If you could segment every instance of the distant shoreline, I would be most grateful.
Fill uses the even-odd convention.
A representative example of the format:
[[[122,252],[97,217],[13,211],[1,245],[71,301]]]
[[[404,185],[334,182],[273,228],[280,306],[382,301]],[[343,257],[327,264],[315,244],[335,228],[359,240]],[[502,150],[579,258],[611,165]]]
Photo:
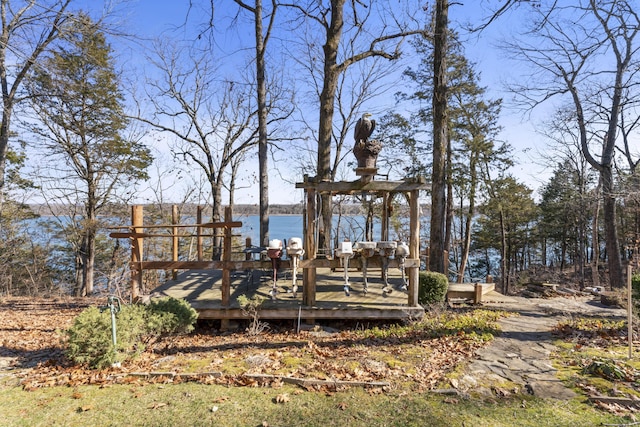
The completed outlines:
[[[84,210],[82,206],[62,205],[30,204],[29,207],[34,214],[42,217],[53,216],[70,215],[76,212],[77,215],[81,215]],[[275,204],[269,206],[269,215],[301,216],[305,214],[303,204],[299,203],[295,204]],[[131,209],[131,205],[121,205],[113,204],[101,210],[99,214],[102,217],[125,217],[130,216]],[[173,204],[166,203],[161,205],[157,204],[143,204],[145,215],[166,216],[170,217]],[[260,215],[260,210],[258,205],[239,204],[233,206],[233,213],[234,217]],[[340,207],[340,215],[349,216],[366,215],[364,207],[360,204],[342,204]],[[198,204],[177,204],[181,216],[196,216]],[[204,209],[204,214],[206,218],[211,217],[211,206],[207,205]],[[422,211],[428,210],[428,206],[421,206]]]
[[[30,204],[29,207],[34,214],[45,217],[50,216],[70,215],[76,212],[80,214],[83,210],[82,206],[62,205]],[[304,214],[304,208],[302,204],[276,204],[268,206],[270,215],[283,215],[298,216]],[[101,210],[100,216],[128,216],[130,211],[130,205],[117,205],[113,204]],[[260,214],[260,209],[258,205],[237,204],[233,206],[233,212],[234,216],[247,216]],[[164,204],[160,205],[152,204],[143,204],[145,213],[170,213],[172,209],[173,204]],[[177,204],[181,215],[196,216],[198,204]],[[342,206],[343,215],[356,215],[362,212],[361,206],[356,204]],[[211,215],[211,206],[207,205],[204,210],[206,218]]]

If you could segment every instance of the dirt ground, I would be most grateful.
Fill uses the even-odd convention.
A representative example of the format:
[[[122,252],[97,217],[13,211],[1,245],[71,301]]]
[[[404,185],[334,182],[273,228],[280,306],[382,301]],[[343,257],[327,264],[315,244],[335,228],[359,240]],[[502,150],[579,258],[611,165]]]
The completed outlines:
[[[132,382],[161,382],[192,381],[222,383],[232,385],[252,385],[262,382],[295,381],[304,387],[320,387],[346,385],[369,385],[382,391],[386,388],[407,387],[417,390],[428,390],[441,385],[446,375],[458,366],[473,361],[478,350],[487,346],[477,340],[467,339],[463,334],[434,338],[420,331],[404,338],[367,336],[359,332],[368,325],[351,324],[309,328],[296,333],[291,321],[272,325],[269,331],[257,336],[250,336],[242,330],[234,333],[220,333],[214,322],[201,322],[192,334],[160,340],[149,345],[142,355],[118,368],[97,371],[71,365],[64,355],[64,329],[69,328],[75,316],[90,304],[101,305],[104,299],[95,300],[4,298],[0,300],[0,377],[13,377],[27,389],[58,385],[102,384]],[[531,310],[543,314],[581,313],[615,315],[622,314],[594,303],[590,297],[543,299],[512,299],[495,304],[490,308],[511,311]]]
[[[97,371],[71,365],[64,355],[64,330],[72,325],[73,318],[90,304],[100,305],[103,301],[37,300],[25,298],[5,298],[0,301],[0,376],[17,377],[26,389],[57,385],[101,384],[135,381],[166,382],[190,380],[238,385],[248,385],[260,381],[300,380],[300,384],[337,384],[374,385],[386,387],[409,383],[418,389],[429,389],[439,382],[447,372],[471,357],[481,343],[456,336],[433,338],[418,333],[414,336],[381,338],[364,336],[357,332],[367,325],[352,324],[343,329],[338,325],[311,328],[295,333],[292,321],[273,324],[268,332],[255,336],[249,335],[242,330],[234,333],[220,333],[213,322],[200,322],[194,332],[188,335],[168,338],[150,344],[140,356],[118,368]]]

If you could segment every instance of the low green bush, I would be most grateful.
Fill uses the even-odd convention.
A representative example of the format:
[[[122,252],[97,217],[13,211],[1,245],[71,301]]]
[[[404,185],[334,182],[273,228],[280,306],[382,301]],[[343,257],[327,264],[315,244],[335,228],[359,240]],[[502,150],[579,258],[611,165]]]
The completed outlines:
[[[640,274],[636,273],[637,274],[633,274],[631,278],[632,282],[632,287],[633,295],[634,299],[640,299]]]
[[[172,334],[172,333],[185,334],[193,331],[195,322],[197,321],[198,315],[197,311],[191,307],[187,301],[181,299],[171,298],[164,298],[151,301],[147,307],[149,317],[153,320],[153,324],[150,329],[163,334],[167,333]]]
[[[96,307],[90,307],[81,312],[74,320],[72,327],[65,332],[68,338],[66,354],[71,360],[78,364],[86,364],[93,368],[98,368],[108,366],[116,362],[115,354],[111,337],[111,321],[109,313],[102,312]]]
[[[640,317],[640,274],[636,273],[637,274],[632,274],[631,278],[632,292],[632,307],[633,313],[636,317]]]
[[[191,332],[197,319],[197,313],[186,301],[173,298],[158,299],[147,305],[123,305],[121,310],[116,315],[117,345],[115,349],[112,342],[111,315],[110,310],[101,310],[96,307],[91,307],[83,311],[74,320],[74,324],[65,332],[68,339],[66,353],[67,357],[75,363],[99,369],[107,367],[116,362],[121,362],[134,357],[144,350],[144,344],[152,338],[170,334],[178,334]]]
[[[425,271],[421,271],[419,274],[419,284],[418,299],[419,303],[425,305],[445,302],[448,286],[448,278],[444,274],[435,272]]]

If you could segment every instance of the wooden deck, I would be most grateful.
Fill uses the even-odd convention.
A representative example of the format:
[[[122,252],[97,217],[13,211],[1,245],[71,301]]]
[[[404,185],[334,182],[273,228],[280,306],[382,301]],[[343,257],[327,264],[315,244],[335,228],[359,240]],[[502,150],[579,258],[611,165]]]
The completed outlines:
[[[460,284],[456,283],[450,283],[448,287],[447,298],[449,301],[456,300],[469,300],[473,303],[477,304],[487,300],[487,296],[490,295],[496,294],[495,289],[495,283],[464,283]]]
[[[354,268],[349,270],[350,295],[346,297],[343,287],[343,270],[331,271],[331,269],[318,268],[316,279],[316,302],[314,306],[303,306],[302,301],[302,271],[298,273],[298,292],[296,297],[293,296],[291,270],[284,270],[278,274],[278,293],[275,300],[271,300],[272,270],[234,271],[231,275],[231,287],[230,304],[227,308],[222,305],[222,270],[190,270],[179,273],[176,280],[170,280],[152,292],[162,295],[185,299],[198,311],[200,319],[246,319],[237,302],[237,297],[243,294],[250,298],[257,294],[263,296],[265,300],[260,311],[260,319],[293,319],[300,318],[304,320],[327,319],[402,319],[423,317],[424,311],[423,307],[408,307],[408,293],[398,289],[402,282],[400,270],[396,268],[389,268],[388,281],[393,290],[389,295],[382,292],[383,284],[380,269],[368,269],[368,294],[363,292],[362,273]]]

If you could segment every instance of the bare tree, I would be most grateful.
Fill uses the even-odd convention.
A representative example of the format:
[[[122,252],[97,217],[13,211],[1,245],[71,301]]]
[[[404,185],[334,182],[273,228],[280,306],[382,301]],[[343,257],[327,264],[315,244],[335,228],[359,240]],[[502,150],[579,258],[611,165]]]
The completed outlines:
[[[532,73],[531,78],[520,80],[527,82],[512,85],[512,89],[528,107],[533,108],[552,98],[568,96],[575,110],[575,123],[580,139],[581,152],[592,167],[598,171],[602,183],[603,211],[605,218],[605,234],[610,284],[614,287],[623,286],[621,255],[617,229],[617,208],[614,167],[620,117],[624,107],[625,92],[634,90],[638,82],[639,63],[637,37],[640,27],[640,17],[631,3],[623,0],[595,1],[591,0],[568,6],[559,6],[555,2],[548,8],[541,7],[533,10],[535,19],[528,18],[533,26],[527,34],[529,41],[518,40],[506,44],[508,48],[531,67]]]
[[[424,29],[412,19],[413,15],[408,13],[399,19],[400,13],[394,13],[387,2],[332,0],[327,4],[310,0],[286,5],[297,10],[306,21],[317,25],[321,28],[324,39],[322,43],[322,73],[319,97],[318,143],[317,152],[317,180],[331,181],[334,173],[332,162],[333,123],[340,76],[354,64],[376,57],[394,60],[400,58],[402,41],[411,35],[424,33]],[[331,243],[332,215],[331,195],[324,194],[321,201],[322,218],[326,244]],[[319,248],[328,253],[329,247]],[[396,6],[395,10],[401,9]]]
[[[567,217],[563,215],[559,220],[563,226],[576,226],[577,249],[575,255],[576,263],[575,268],[579,274],[581,287],[584,287],[584,261],[589,259],[588,242],[591,237],[591,267],[593,286],[599,286],[598,262],[600,242],[599,237],[598,216],[600,208],[600,200],[597,174],[581,154],[581,148],[579,132],[575,125],[576,119],[575,109],[572,103],[558,109],[555,115],[541,126],[540,132],[551,142],[547,145],[547,151],[540,154],[545,165],[559,165],[574,177],[570,180],[564,180],[563,185],[570,187],[569,191],[576,195],[570,208],[576,221],[567,221]],[[547,266],[548,232],[542,232],[542,264]],[[544,196],[540,205],[543,215],[542,219],[544,224]]]
[[[234,0],[239,6],[253,14],[254,22],[255,41],[256,81],[258,116],[258,143],[259,177],[260,219],[260,241],[262,246],[267,247],[269,239],[269,220],[268,161],[267,97],[266,64],[265,60],[267,45],[273,29],[278,5],[275,0],[271,0],[271,9],[268,14],[266,31],[262,20],[265,20],[262,0],[255,0],[253,6],[240,0]]]
[[[142,121],[161,131],[174,136],[176,140],[173,148],[176,158],[196,164],[205,175],[210,188],[212,200],[212,221],[222,221],[222,188],[235,188],[235,184],[225,182],[230,173],[233,180],[237,175],[238,162],[247,152],[258,144],[259,126],[258,122],[259,110],[252,95],[256,90],[251,78],[243,78],[220,82],[221,77],[214,64],[209,52],[200,52],[194,49],[183,50],[159,45],[156,50],[156,56],[150,60],[161,75],[160,80],[149,80],[149,100],[153,109],[151,117],[137,117]],[[281,130],[274,125],[290,114],[290,104],[280,108],[284,104],[279,85],[271,84],[266,87],[271,94],[267,107],[268,119],[267,124],[274,128],[272,135]],[[218,232],[214,238],[214,259],[219,256],[222,237]]]
[[[5,174],[11,129],[12,116],[15,106],[23,99],[20,89],[28,73],[49,45],[60,36],[64,23],[68,18],[67,9],[72,0],[38,1],[34,0],[24,1],[0,0],[0,86],[2,90],[2,120],[0,124],[0,191],[5,187]]]
[[[151,118],[137,117],[142,121],[161,131],[172,135],[177,139],[172,149],[177,158],[196,164],[206,177],[212,197],[212,221],[222,221],[222,192],[226,170],[233,159],[257,144],[257,109],[250,94],[253,89],[250,83],[230,81],[219,83],[217,71],[209,54],[179,49],[158,43],[155,57],[150,60],[162,77],[157,80],[149,80],[148,97],[153,109]],[[214,238],[214,259],[218,258],[222,237],[218,232]]]

